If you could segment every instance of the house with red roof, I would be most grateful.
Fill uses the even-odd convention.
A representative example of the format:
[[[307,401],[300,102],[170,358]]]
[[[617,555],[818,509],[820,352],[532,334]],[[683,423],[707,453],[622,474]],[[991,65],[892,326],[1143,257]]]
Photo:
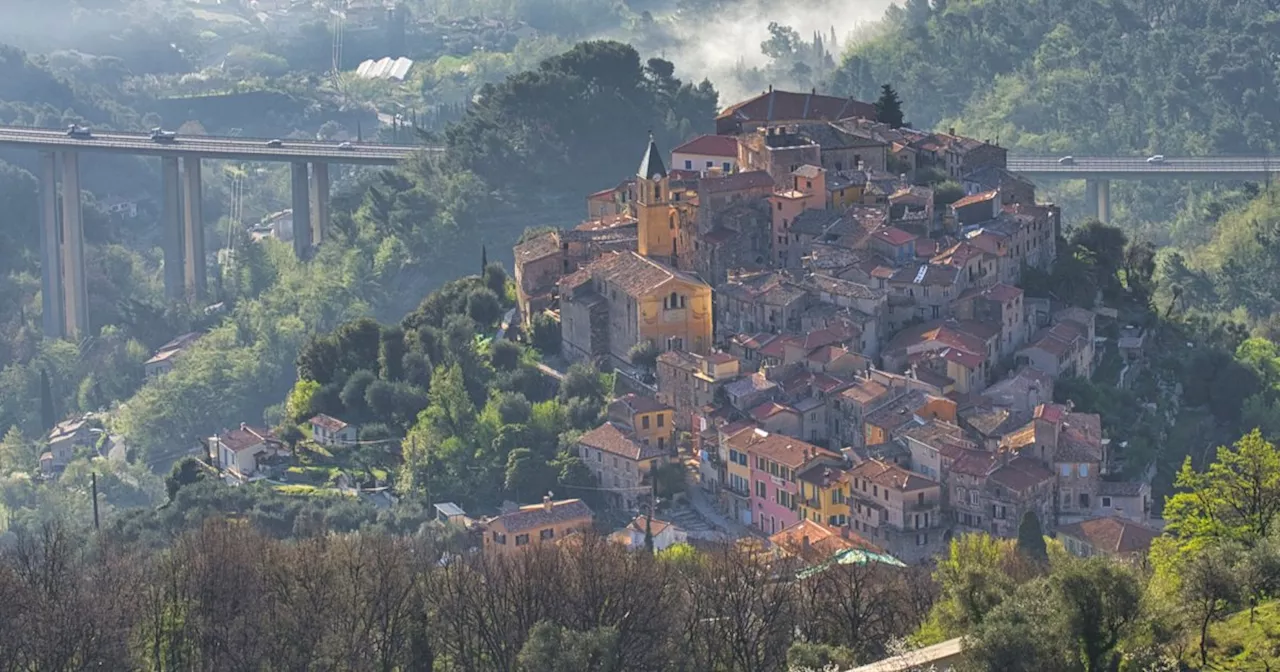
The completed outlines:
[[[875,119],[874,105],[848,98],[816,94],[816,90],[807,93],[776,90],[771,85],[768,90],[759,95],[729,106],[716,116],[716,133],[723,135],[736,135],[753,131],[758,127],[807,121],[835,121],[851,118]]]
[[[944,502],[940,483],[896,464],[872,458],[849,469],[851,521],[854,531],[906,563],[922,562],[945,546],[944,531],[946,523],[943,513]]]
[[[671,150],[671,168],[713,174],[718,173],[727,175],[736,171],[738,163],[738,139],[731,135],[701,135]]]
[[[799,439],[753,427],[726,439],[732,459],[746,461],[742,466],[749,469],[750,506],[745,523],[753,526],[767,534],[774,534],[800,520],[799,507],[800,489],[798,475],[807,468],[819,463],[835,465],[843,464],[843,458],[837,453]]]

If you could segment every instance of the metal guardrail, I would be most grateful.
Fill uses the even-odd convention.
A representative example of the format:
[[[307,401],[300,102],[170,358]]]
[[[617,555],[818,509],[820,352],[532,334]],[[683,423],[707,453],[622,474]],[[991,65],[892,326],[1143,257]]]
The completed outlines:
[[[1280,161],[1266,156],[1167,157],[1159,162],[1150,162],[1144,157],[1086,156],[1073,157],[1070,163],[1061,162],[1062,156],[1047,156],[1013,155],[1008,157],[1007,166],[1011,172],[1070,173],[1125,172],[1153,174],[1164,173],[1261,173],[1280,172]]]

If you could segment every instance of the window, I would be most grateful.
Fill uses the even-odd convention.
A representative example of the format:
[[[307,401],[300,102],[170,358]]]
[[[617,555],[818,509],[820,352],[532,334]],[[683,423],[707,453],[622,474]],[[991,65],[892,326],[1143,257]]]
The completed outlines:
[[[757,469],[762,471],[766,471],[765,461],[763,457],[757,456]]]
[[[873,493],[872,491],[873,497],[878,497],[879,495],[879,490],[877,485],[873,485],[872,487]]]
[[[641,421],[642,429],[649,429],[650,422],[648,414],[641,416]]]
[[[688,170],[692,170],[692,161],[690,160],[686,160],[684,161],[685,169]]]
[[[780,200],[777,204],[777,210],[781,211],[783,207],[781,202]]]
[[[548,528],[540,531],[539,536],[540,540],[546,540],[553,539],[555,535],[554,528]]]
[[[529,534],[520,534],[515,537],[515,546],[523,546],[529,543]]]
[[[1079,464],[1079,476],[1082,478],[1088,478],[1088,464]]]
[[[492,534],[492,539],[495,544],[502,545],[506,545],[506,535],[495,531]]]
[[[1072,469],[1070,464],[1061,464],[1061,473],[1062,477],[1070,477]]]
[[[661,429],[664,425],[664,415],[660,413],[656,416],[656,426]]]
[[[766,485],[764,481],[756,481],[756,493],[757,497],[763,498],[767,497]]]
[[[665,449],[664,448],[665,437],[658,437],[657,442],[658,448],[660,451]]]
[[[729,162],[725,162],[721,165],[725,173],[729,173],[731,170],[731,163]]]
[[[1101,498],[1101,506],[1104,508],[1111,508],[1112,504],[1111,498],[1105,496]]]
[[[922,492],[917,494],[917,504],[922,506],[925,502],[925,494]]]
[[[1086,510],[1090,507],[1090,498],[1088,493],[1079,493],[1079,504],[1081,509]]]
[[[916,535],[916,542],[918,546],[923,546],[928,544],[928,533],[920,533]]]

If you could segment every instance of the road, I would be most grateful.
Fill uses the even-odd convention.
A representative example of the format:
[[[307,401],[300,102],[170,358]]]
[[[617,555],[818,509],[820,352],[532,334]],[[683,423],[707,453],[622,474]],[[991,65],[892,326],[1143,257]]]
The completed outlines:
[[[68,136],[64,130],[0,126],[0,147],[23,147],[47,151],[87,151],[160,156],[197,156],[201,158],[272,162],[323,161],[346,164],[393,165],[420,151],[436,152],[444,151],[438,147],[351,142],[349,150],[340,148],[337,143],[309,140],[284,140],[281,147],[267,147],[268,139],[229,137],[178,135],[173,142],[155,142],[147,132],[95,131],[90,138]]]
[[[1008,170],[1030,177],[1045,177],[1111,179],[1266,179],[1269,174],[1280,173],[1280,160],[1265,156],[1211,157],[1166,157],[1163,162],[1149,163],[1145,157],[1088,157],[1084,156],[1074,157],[1070,163],[1060,163],[1061,156],[1010,155],[1007,162]]]

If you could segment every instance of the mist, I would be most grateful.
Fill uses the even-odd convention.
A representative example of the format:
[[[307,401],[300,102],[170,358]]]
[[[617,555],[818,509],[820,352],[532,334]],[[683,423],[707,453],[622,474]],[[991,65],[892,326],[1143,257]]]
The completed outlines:
[[[632,42],[640,49],[675,63],[676,75],[687,81],[699,82],[705,77],[717,87],[722,107],[760,93],[747,85],[735,74],[745,69],[768,66],[770,59],[761,52],[760,44],[769,38],[768,26],[772,21],[795,29],[801,38],[808,42],[816,31],[828,42],[833,28],[838,39],[837,46],[826,45],[834,54],[838,66],[842,54],[857,36],[876,24],[895,0],[811,0],[801,3],[766,2],[753,0],[730,8],[714,16],[689,16],[679,12],[671,16],[654,18],[665,34],[660,42],[638,38],[634,35],[610,35],[615,39]],[[784,79],[773,84],[784,88],[788,83]]]

